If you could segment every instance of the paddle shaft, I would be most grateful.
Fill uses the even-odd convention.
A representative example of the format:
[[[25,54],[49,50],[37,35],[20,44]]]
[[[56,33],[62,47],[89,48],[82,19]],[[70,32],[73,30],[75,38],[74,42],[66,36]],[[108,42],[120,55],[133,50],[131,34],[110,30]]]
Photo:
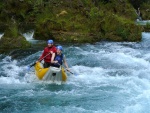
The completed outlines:
[[[74,73],[66,69],[67,71],[74,75]]]
[[[69,70],[66,69],[67,71],[74,75],[74,73]],[[66,68],[62,65],[58,63],[57,64],[61,66],[65,69]]]
[[[40,62],[50,54],[50,52],[46,55],[40,60],[38,61]],[[31,67],[30,68],[36,64],[36,62],[35,62],[29,66]]]

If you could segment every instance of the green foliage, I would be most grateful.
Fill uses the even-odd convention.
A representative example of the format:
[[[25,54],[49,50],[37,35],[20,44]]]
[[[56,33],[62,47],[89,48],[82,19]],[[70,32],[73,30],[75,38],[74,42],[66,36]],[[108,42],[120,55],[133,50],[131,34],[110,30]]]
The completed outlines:
[[[104,16],[103,12],[101,10],[101,13],[97,7],[93,7],[92,9],[91,7],[90,14],[90,18],[93,19],[98,18]]]
[[[119,26],[121,27],[118,26],[116,30],[116,34],[121,37],[122,37],[126,42],[130,34],[129,29],[125,28],[123,27],[125,26]]]
[[[16,38],[19,34],[18,28],[17,24],[11,23],[10,24],[6,29],[4,35],[8,37],[12,37]]]
[[[150,32],[150,23],[147,23],[144,27],[144,31],[146,32]]]
[[[150,29],[150,23],[147,23],[145,27],[149,29]]]
[[[145,20],[150,20],[150,1],[142,4],[141,5],[141,9],[140,7],[142,19]]]
[[[21,1],[17,0],[15,1],[11,0],[7,0],[0,4],[1,13],[0,18],[1,23],[8,25],[4,33],[10,37],[17,37],[19,33],[18,29],[24,31],[24,26],[28,25],[32,26],[35,31],[35,38],[46,39],[51,37],[54,39],[58,39],[60,38],[55,38],[57,33],[51,33],[53,32],[57,32],[61,34],[63,31],[65,37],[66,34],[71,32],[72,36],[68,36],[66,40],[81,42],[86,42],[87,37],[92,41],[98,41],[102,38],[107,38],[114,37],[112,38],[118,37],[114,40],[120,39],[118,40],[130,40],[131,36],[134,37],[133,33],[141,32],[140,28],[133,26],[134,21],[136,18],[135,9],[129,4],[128,0],[72,0],[74,1],[68,0],[62,0],[64,1],[56,0],[27,0]],[[67,13],[61,14],[64,10]],[[85,34],[82,36],[78,36],[81,34]],[[137,31],[132,30],[137,28]],[[78,33],[79,35],[74,35]],[[93,39],[90,37],[94,37]]]
[[[117,15],[112,15],[110,14],[107,18],[106,16],[101,26],[102,30],[106,38],[116,41],[135,41],[137,38],[138,40],[141,38],[141,34],[140,36],[142,29],[138,28],[139,27],[135,25],[133,21],[126,19]],[[134,30],[135,29],[137,30]]]
[[[43,14],[37,15],[36,20],[36,22],[40,24],[45,23],[50,20],[51,21],[55,20],[54,19],[53,20],[54,16],[51,12],[44,11],[46,12],[41,13]]]

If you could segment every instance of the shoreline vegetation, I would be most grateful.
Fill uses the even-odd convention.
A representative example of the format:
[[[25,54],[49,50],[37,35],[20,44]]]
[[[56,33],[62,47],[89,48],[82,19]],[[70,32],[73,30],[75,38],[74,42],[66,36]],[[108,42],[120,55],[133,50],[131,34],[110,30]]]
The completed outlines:
[[[0,20],[0,32],[4,34],[0,40],[0,53],[4,53],[5,50],[16,49],[23,49],[30,48],[31,44],[20,34],[34,29],[34,38],[39,40],[43,40],[52,39],[55,41],[63,43],[69,42],[70,43],[92,43],[97,42],[102,40],[113,41],[124,41],[137,42],[141,41],[141,33],[145,31],[148,32],[150,31],[150,24],[142,25],[135,24],[136,19],[150,20],[150,1],[146,0],[140,1],[142,0],[74,0],[76,1],[68,0],[15,0],[17,1],[9,0],[2,0],[0,3],[0,13],[1,11]]]

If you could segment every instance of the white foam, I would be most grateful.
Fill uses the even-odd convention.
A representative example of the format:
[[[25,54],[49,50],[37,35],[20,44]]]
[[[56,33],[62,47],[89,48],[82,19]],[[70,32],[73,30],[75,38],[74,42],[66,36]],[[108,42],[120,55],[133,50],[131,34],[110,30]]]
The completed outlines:
[[[34,39],[33,37],[34,35],[34,30],[32,30],[28,32],[21,34],[27,39],[25,40],[30,41]]]
[[[149,108],[150,104],[149,100],[150,102],[150,90],[145,90],[143,91],[142,92],[142,93],[131,98],[133,99],[130,100],[130,104],[126,107],[125,108],[124,113],[132,113],[130,112],[135,113],[149,113]]]
[[[105,43],[101,46],[98,42],[98,45],[89,45],[82,47],[74,47],[72,46],[66,49],[73,50],[74,53],[77,53],[77,57],[69,56],[68,60],[73,59],[74,65],[72,65],[71,70],[75,75],[69,74],[68,79],[66,83],[61,90],[52,91],[44,86],[51,84],[48,82],[39,81],[33,72],[26,73],[22,80],[19,79],[19,72],[22,72],[24,67],[17,67],[17,61],[15,60],[12,61],[9,57],[3,59],[1,63],[2,64],[2,68],[4,72],[8,77],[0,77],[0,81],[4,84],[11,84],[15,83],[18,84],[24,82],[24,83],[37,84],[43,85],[36,94],[40,96],[49,96],[54,95],[58,98],[62,99],[64,97],[68,102],[63,108],[63,112],[71,112],[75,111],[80,112],[106,113],[116,113],[116,112],[120,113],[120,111],[123,113],[148,113],[150,109],[150,75],[149,77],[150,69],[150,64],[149,62],[150,54],[142,48],[138,49],[138,48],[135,49],[131,47],[137,44],[135,43],[118,43]],[[34,59],[34,56],[41,54],[41,51],[26,57],[25,61]],[[60,104],[57,107],[52,105],[51,110],[61,112],[62,110]],[[20,94],[28,95],[28,94],[32,96],[35,93],[32,89],[27,91]],[[150,41],[149,37],[148,39],[149,34],[144,34],[145,36],[144,40],[146,42]],[[98,65],[90,66],[95,61]],[[88,100],[84,104],[84,99]],[[89,65],[85,64],[89,61]],[[87,109],[89,105],[91,108]],[[74,101],[73,104],[70,102]],[[83,105],[86,103],[87,106]],[[142,54],[145,52],[147,54]],[[47,108],[44,109],[47,111]],[[80,61],[78,65],[78,61]]]
[[[4,76],[0,77],[0,79],[2,82],[0,82],[0,84],[3,83],[2,84],[6,83],[4,84],[19,84],[17,83],[23,84],[29,82],[24,79],[23,81],[23,77],[21,77],[20,73],[26,73],[25,67],[23,67],[17,66],[17,60],[12,60],[10,56],[8,56],[4,58],[1,63],[1,72],[2,72]]]
[[[150,23],[150,20],[144,20],[140,21],[135,22],[140,25],[147,25],[145,24]]]
[[[20,80],[13,77],[0,77],[0,82],[1,80],[0,84],[20,84],[21,83]]]
[[[17,77],[20,71],[21,71],[20,67],[19,67],[16,65],[17,61],[15,60],[11,62],[10,62],[7,64],[3,66],[2,67],[3,70],[5,70],[4,73],[9,77]]]
[[[4,34],[3,32],[1,35],[0,33],[0,40]]]

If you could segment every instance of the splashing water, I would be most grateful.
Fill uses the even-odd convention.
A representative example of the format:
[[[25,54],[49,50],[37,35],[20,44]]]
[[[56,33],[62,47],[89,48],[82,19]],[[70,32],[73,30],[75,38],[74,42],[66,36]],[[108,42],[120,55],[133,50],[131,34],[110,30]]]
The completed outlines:
[[[29,41],[33,40],[34,30],[32,30],[28,32],[21,34],[27,39],[25,40]]]
[[[1,35],[0,33],[0,40],[4,34],[3,32]]]
[[[25,71],[26,66],[36,61],[43,51],[39,50],[31,54],[26,57],[24,57],[13,59],[9,56],[0,55],[0,93],[1,97],[0,98],[0,111],[3,113],[8,112],[19,113],[17,112],[25,113],[23,112],[38,113],[44,112],[49,113],[59,113],[57,112],[66,113],[74,112],[81,113],[149,113],[150,99],[150,48],[149,50],[150,33],[142,33],[143,40],[139,43],[133,42],[100,42],[93,45],[90,44],[76,45],[71,46],[67,45],[64,46],[64,54],[66,55],[68,64],[72,71],[79,76],[68,75],[68,79],[66,83],[61,85],[57,85],[51,84],[38,80],[34,74],[33,66],[29,71]],[[22,51],[18,54],[24,55]]]

